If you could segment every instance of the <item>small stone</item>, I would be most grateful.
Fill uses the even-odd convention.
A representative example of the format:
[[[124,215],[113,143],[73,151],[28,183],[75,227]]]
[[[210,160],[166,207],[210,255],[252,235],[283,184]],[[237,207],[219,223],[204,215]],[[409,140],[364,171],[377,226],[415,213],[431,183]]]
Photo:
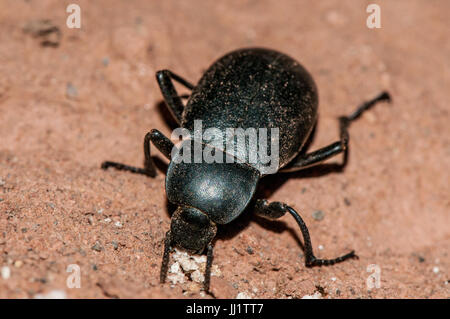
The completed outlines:
[[[253,250],[249,245],[246,249],[247,253],[251,255],[255,252]]]
[[[439,267],[435,266],[434,268],[433,266],[433,272],[436,274],[438,274],[440,270]]]
[[[350,206],[351,204],[351,202],[348,198],[344,197],[344,202],[346,206]]]
[[[122,226],[123,226],[121,222],[117,221],[117,223],[116,221],[114,225],[118,228],[122,228]]]
[[[9,267],[8,266],[4,266],[3,268],[2,266],[0,273],[1,271],[1,277],[6,280],[10,278],[10,276],[11,272]]]
[[[16,268],[20,268],[23,264],[24,263],[20,260],[16,260],[18,261],[15,261],[14,265]]]
[[[320,292],[316,292],[312,295],[306,295],[301,298],[302,299],[322,299],[322,296]]]
[[[77,89],[72,83],[68,82],[66,86],[66,95],[68,98],[73,99],[78,97],[78,91]]]
[[[221,272],[218,266],[219,265],[212,265],[211,270],[211,275],[213,276],[217,276],[217,277],[221,276]]]
[[[107,217],[109,218],[105,218],[104,221],[106,223],[110,223],[112,221],[111,218]]]
[[[47,252],[41,252],[39,255],[40,259],[41,259],[45,260],[49,258],[49,253]]]
[[[118,249],[118,243],[116,241],[112,241],[111,243],[115,251],[116,250]]]
[[[183,270],[185,272],[189,272],[194,271],[200,269],[200,264],[202,264],[206,262],[206,256],[191,256],[185,252],[183,251],[175,250],[175,254],[173,256],[174,260],[178,262]]]
[[[91,249],[97,251],[97,252],[101,252],[103,249],[103,248],[98,240],[92,247]]]
[[[250,296],[245,292],[239,292],[236,297],[236,299],[252,299],[251,296]]]
[[[205,278],[203,273],[198,270],[195,270],[195,271],[191,273],[191,279],[195,282],[200,283],[204,282]]]
[[[181,270],[180,266],[178,262],[174,262],[176,263],[172,264],[169,270],[169,274],[170,273],[167,277],[168,279],[172,284],[183,283],[185,282],[185,276],[183,272]]]
[[[34,299],[66,299],[66,295],[65,291],[61,290],[53,290],[45,294],[36,294],[34,297]]]
[[[175,273],[175,274],[180,272],[180,266],[178,262],[176,262],[172,264],[169,270],[170,273]]]
[[[317,210],[312,213],[313,220],[314,219],[318,221],[319,221],[323,220],[324,216],[324,212],[320,210]]]
[[[323,250],[324,249],[323,245],[319,245],[318,248],[319,250]]]
[[[108,66],[110,62],[110,61],[109,57],[105,57],[102,59],[102,63],[104,66]]]

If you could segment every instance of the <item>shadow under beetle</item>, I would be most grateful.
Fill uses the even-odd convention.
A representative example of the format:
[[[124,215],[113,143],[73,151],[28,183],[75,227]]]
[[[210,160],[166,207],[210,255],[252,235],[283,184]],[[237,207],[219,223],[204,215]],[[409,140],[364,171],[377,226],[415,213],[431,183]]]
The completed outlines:
[[[179,125],[193,132],[194,120],[201,119],[205,128],[273,128],[279,128],[279,172],[290,172],[310,167],[343,152],[345,161],[349,138],[348,126],[365,111],[380,101],[391,101],[387,91],[358,107],[354,113],[339,118],[340,136],[338,141],[311,153],[300,153],[317,120],[318,95],[315,83],[309,73],[297,62],[288,56],[274,50],[254,48],[233,51],[216,61],[205,73],[196,86],[168,70],[157,71],[156,77],[166,104]],[[254,213],[269,219],[281,218],[287,211],[296,219],[303,236],[306,267],[330,265],[352,258],[358,258],[353,251],[333,259],[319,259],[314,256],[308,228],[299,214],[287,204],[259,199],[252,201],[258,181],[264,176],[258,168],[261,163],[238,162],[230,163],[187,163],[176,161],[172,157],[181,155],[173,152],[174,144],[158,130],[154,129],[145,135],[144,144],[145,168],[138,168],[114,162],[103,162],[102,169],[110,167],[155,177],[157,171],[150,153],[150,140],[170,161],[166,177],[166,193],[169,201],[178,206],[171,219],[170,230],[166,233],[160,279],[165,283],[171,247],[178,246],[192,253],[207,253],[204,290],[209,292],[210,274],[213,256],[212,241],[216,235],[217,225],[229,223],[242,213],[249,203],[254,203]],[[180,83],[192,91],[185,107],[174,86],[173,81]],[[227,152],[215,148],[215,152]]]

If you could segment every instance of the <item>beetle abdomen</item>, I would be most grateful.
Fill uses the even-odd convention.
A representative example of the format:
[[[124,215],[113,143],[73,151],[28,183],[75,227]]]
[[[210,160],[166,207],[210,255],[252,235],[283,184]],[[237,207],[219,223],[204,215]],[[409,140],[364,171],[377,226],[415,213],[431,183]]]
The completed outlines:
[[[264,49],[244,49],[229,53],[213,64],[205,73],[194,90],[183,113],[182,126],[193,132],[195,120],[201,120],[203,129],[212,128],[217,128],[224,131],[228,128],[257,129],[265,128],[270,141],[270,128],[279,128],[279,155],[278,168],[282,167],[297,155],[310,133],[315,122],[316,118],[318,99],[315,83],[307,71],[297,62],[290,57],[276,51]],[[262,163],[250,164],[258,169]],[[226,141],[224,136],[224,146]]]

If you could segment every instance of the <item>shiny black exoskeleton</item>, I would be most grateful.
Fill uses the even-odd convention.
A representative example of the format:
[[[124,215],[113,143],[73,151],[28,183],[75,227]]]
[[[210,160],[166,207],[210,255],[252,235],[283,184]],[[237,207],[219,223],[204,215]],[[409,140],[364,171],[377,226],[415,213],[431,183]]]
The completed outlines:
[[[340,117],[340,140],[312,153],[300,153],[317,121],[318,93],[312,77],[298,62],[286,55],[273,50],[255,48],[234,51],[217,60],[205,73],[196,86],[168,70],[158,71],[156,77],[168,108],[181,127],[193,132],[195,120],[202,120],[203,129],[216,128],[223,131],[227,128],[277,128],[279,132],[279,156],[275,171],[288,172],[310,167],[347,150],[349,137],[348,130],[350,123],[378,101],[390,100],[388,93],[384,92],[370,101],[363,104],[351,115]],[[161,282],[165,281],[168,265],[170,247],[179,246],[193,253],[208,253],[204,287],[208,291],[213,253],[212,242],[217,232],[217,225],[229,223],[242,213],[249,203],[255,203],[254,211],[261,216],[271,219],[279,218],[287,212],[293,216],[300,227],[304,239],[305,261],[306,266],[331,265],[357,256],[352,252],[334,259],[319,259],[314,256],[308,229],[300,216],[291,206],[278,202],[269,203],[263,199],[252,201],[259,179],[265,175],[262,161],[251,162],[246,160],[218,163],[188,162],[178,160],[183,154],[172,142],[155,128],[145,136],[144,143],[145,164],[143,169],[114,162],[103,162],[102,168],[112,167],[154,177],[156,173],[155,166],[150,155],[150,140],[170,161],[166,178],[166,191],[169,201],[178,206],[172,217],[171,227],[166,235],[163,261],[161,269]],[[185,107],[172,82],[176,81],[192,91]],[[214,154],[228,156],[228,149],[214,146]],[[187,143],[194,144],[204,150],[208,143],[187,139]],[[251,145],[245,144],[243,151],[248,151]]]

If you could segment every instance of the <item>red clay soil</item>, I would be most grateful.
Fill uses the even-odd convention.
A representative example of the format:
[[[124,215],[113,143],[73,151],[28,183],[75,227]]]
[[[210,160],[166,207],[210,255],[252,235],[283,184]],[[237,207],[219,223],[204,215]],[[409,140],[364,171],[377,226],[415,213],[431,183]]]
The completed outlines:
[[[321,1],[101,1],[35,1],[1,0],[0,5],[0,298],[24,298],[54,296],[101,298],[211,298],[200,292],[200,286],[186,277],[185,283],[158,283],[164,233],[170,227],[170,209],[165,196],[164,179],[167,160],[156,150],[153,154],[162,161],[156,179],[113,170],[100,170],[101,161],[113,160],[139,166],[143,163],[142,143],[145,133],[154,127],[169,135],[174,126],[163,104],[154,75],[157,70],[170,69],[195,83],[215,59],[236,48],[260,46],[277,49],[297,59],[313,74],[319,90],[320,118],[311,150],[335,141],[338,135],[337,117],[350,112],[361,102],[387,89],[394,102],[379,104],[351,127],[349,163],[343,172],[315,169],[295,174],[267,178],[260,187],[269,200],[286,202],[300,211],[309,227],[316,255],[327,259],[355,249],[360,258],[329,267],[305,268],[298,227],[290,215],[271,223],[254,217],[250,210],[220,231],[215,247],[215,272],[210,287],[217,298],[300,298],[309,295],[325,298],[449,298],[450,231],[449,208],[450,153],[449,98],[450,78],[449,1]],[[71,2],[81,5],[82,29],[68,29],[66,7]],[[366,7],[373,2],[381,4],[381,29],[368,29]],[[76,263],[81,271],[81,289],[67,287],[67,266]],[[380,288],[366,285],[379,269]],[[318,209],[324,213],[322,221],[312,217]],[[48,26],[57,26],[59,34]]]

